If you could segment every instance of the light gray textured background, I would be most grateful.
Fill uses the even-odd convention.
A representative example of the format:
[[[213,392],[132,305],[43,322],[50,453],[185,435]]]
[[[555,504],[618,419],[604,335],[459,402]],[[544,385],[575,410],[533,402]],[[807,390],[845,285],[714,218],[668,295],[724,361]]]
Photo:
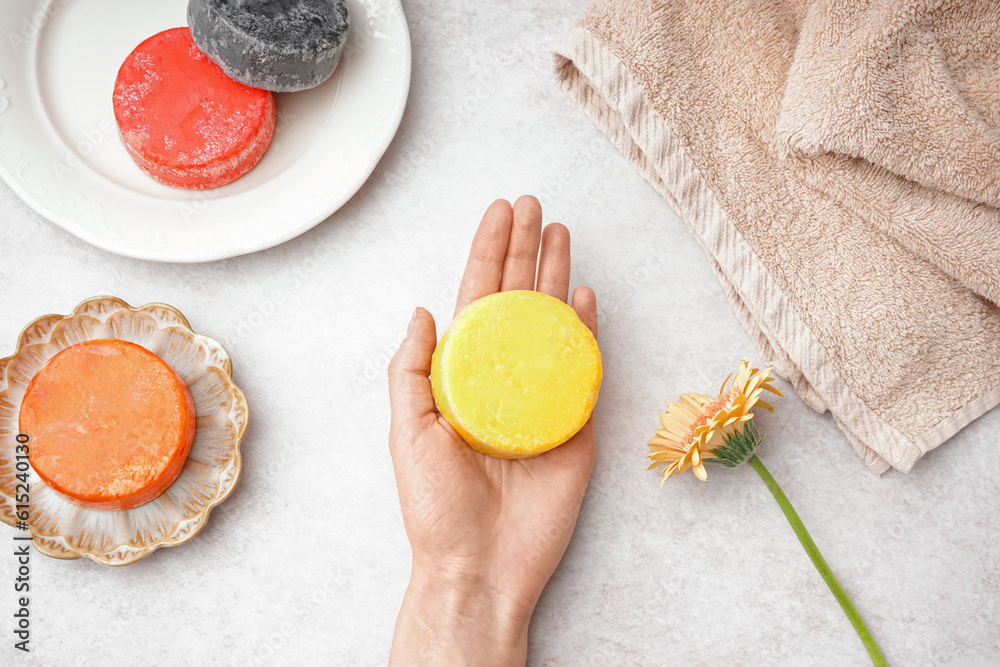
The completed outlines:
[[[91,247],[43,220],[0,184],[0,357],[11,353],[20,328],[41,313],[66,313],[87,296],[112,293],[134,305],[160,300],[178,307],[197,329],[228,346],[252,410],[242,481],[195,540],[121,569],[34,556],[32,602],[35,653],[27,658],[12,649],[13,558],[0,541],[0,663],[54,665],[383,665],[410,565],[386,443],[388,414],[385,368],[416,304],[427,306],[445,327],[474,227],[491,199],[537,193],[548,220],[565,222],[573,232],[574,281],[597,291],[606,377],[597,410],[598,457],[575,537],[537,609],[530,635],[530,665],[864,665],[868,658],[843,614],[808,560],[763,484],[748,467],[729,473],[712,467],[708,484],[685,475],[659,490],[657,473],[645,471],[646,442],[667,402],[683,391],[711,392],[744,354],[755,354],[699,248],[684,224],[560,90],[551,75],[550,47],[588,3],[583,0],[505,3],[504,9],[454,0],[405,2],[413,43],[412,95],[398,135],[369,182],[344,208],[312,231],[273,250],[205,265],[165,265],[120,258]],[[814,414],[781,382],[788,396],[760,421],[768,436],[762,452],[894,665],[991,665],[1000,660],[1000,499],[999,411],[993,411],[921,461],[910,475],[868,473],[829,416]]]

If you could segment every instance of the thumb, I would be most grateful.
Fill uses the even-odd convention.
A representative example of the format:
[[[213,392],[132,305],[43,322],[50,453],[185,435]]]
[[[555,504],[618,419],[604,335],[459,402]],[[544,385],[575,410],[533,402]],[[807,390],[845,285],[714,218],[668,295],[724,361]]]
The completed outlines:
[[[392,420],[402,426],[409,422],[420,419],[436,411],[429,378],[432,356],[437,342],[435,322],[430,313],[422,308],[417,308],[414,313],[405,338],[390,362],[388,371],[389,383],[389,394]]]

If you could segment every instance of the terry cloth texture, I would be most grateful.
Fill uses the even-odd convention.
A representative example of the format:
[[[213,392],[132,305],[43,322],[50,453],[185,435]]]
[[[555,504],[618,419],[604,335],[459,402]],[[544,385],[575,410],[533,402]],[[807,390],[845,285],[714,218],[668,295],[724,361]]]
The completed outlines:
[[[556,47],[556,73],[561,85],[683,218],[706,251],[736,311],[762,356],[816,411],[829,411],[872,471],[909,470],[919,458],[1000,402],[1000,81],[1000,3],[972,1],[746,0],[601,0],[593,4]]]

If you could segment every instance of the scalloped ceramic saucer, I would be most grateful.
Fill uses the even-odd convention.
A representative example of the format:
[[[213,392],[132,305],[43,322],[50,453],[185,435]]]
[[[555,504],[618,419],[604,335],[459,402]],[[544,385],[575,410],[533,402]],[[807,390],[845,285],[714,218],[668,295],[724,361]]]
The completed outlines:
[[[140,41],[165,29],[186,25],[186,0],[166,0],[137,4],[132,0],[5,0],[0,6],[0,176],[39,214],[93,245],[118,254],[155,261],[198,262],[226,258],[274,246],[309,230],[343,205],[366,181],[391,141],[401,120],[409,89],[411,58],[409,35],[400,0],[373,2],[347,0],[352,26],[340,63],[330,80],[312,90],[277,95],[278,119],[273,142],[259,164],[249,174],[221,188],[199,192],[160,185],[139,170],[121,144],[113,114],[112,91],[120,65]]]
[[[125,565],[141,560],[160,547],[178,545],[194,537],[206,524],[211,509],[229,497],[238,480],[241,468],[240,443],[248,425],[248,406],[243,392],[232,382],[232,362],[226,350],[214,339],[194,333],[182,314],[172,307],[154,302],[135,309],[115,297],[96,297],[82,302],[69,316],[49,315],[36,319],[21,332],[15,354],[0,360],[0,521],[16,526],[18,415],[27,384],[49,359],[68,346],[90,339],[115,338],[137,343],[158,355],[181,376],[190,389],[197,413],[196,434],[182,472],[160,497],[136,508],[118,511],[85,509],[74,505],[52,491],[30,470],[29,526],[35,548],[48,556],[64,559],[86,557],[106,565]]]

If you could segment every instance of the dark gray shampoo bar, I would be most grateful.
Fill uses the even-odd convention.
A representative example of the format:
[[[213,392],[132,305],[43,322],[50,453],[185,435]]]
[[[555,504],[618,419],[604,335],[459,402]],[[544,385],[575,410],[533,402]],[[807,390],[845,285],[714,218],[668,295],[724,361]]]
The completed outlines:
[[[188,22],[192,37],[197,47],[232,78],[249,86],[277,92],[291,92],[305,90],[319,85],[331,76],[341,56],[350,26],[349,15],[345,0],[190,0],[188,6]]]

